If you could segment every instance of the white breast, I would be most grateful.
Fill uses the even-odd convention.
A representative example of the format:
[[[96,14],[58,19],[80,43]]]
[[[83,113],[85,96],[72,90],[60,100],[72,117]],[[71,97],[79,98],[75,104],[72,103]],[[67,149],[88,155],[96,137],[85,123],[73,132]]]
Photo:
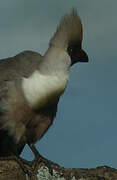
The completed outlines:
[[[68,81],[69,76],[70,75],[66,74],[67,75],[59,73],[58,75],[45,75],[41,74],[37,71],[36,71],[28,78],[23,78],[22,82],[22,86],[24,94],[28,102],[31,107],[36,108],[42,107],[46,105],[52,101],[53,101],[56,96],[60,96],[64,91]]]

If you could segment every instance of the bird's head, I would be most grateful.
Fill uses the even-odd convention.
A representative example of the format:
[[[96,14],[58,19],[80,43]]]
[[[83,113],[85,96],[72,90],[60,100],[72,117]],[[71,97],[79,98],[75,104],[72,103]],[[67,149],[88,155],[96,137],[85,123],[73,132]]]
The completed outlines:
[[[57,30],[54,35],[50,42],[50,44],[51,44],[62,49],[66,50],[71,59],[71,65],[72,65],[78,62],[88,62],[88,56],[84,50],[82,48],[83,30],[81,20],[78,14],[77,15],[77,10],[73,8],[73,9],[71,13],[72,14],[68,14],[62,17],[62,18],[57,29]]]
[[[68,46],[67,51],[71,59],[71,65],[72,65],[78,62],[88,62],[88,57],[87,53],[83,50],[81,46],[81,42],[71,42]]]

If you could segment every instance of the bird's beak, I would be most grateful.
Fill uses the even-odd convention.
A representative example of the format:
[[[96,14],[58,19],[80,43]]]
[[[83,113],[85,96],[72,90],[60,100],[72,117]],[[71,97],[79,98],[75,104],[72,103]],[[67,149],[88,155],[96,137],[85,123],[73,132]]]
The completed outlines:
[[[87,53],[83,50],[81,49],[79,53],[79,62],[88,62],[89,60]]]

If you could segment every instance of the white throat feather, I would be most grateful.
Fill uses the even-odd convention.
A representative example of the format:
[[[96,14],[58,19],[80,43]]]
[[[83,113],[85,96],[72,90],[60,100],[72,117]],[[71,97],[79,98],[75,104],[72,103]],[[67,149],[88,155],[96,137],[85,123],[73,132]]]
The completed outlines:
[[[51,104],[52,101],[56,98],[60,96],[64,91],[66,87],[68,81],[69,75],[70,74],[61,74],[61,73],[57,75],[53,76],[54,75],[45,75],[41,74],[37,69],[29,78],[23,78],[22,85],[23,90],[25,97],[27,100],[30,106],[35,109],[41,108],[46,106],[47,105]]]

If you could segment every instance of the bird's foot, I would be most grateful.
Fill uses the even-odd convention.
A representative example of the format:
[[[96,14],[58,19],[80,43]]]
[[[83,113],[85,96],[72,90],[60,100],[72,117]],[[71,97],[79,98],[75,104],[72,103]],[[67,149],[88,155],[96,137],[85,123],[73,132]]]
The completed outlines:
[[[0,157],[0,160],[15,160],[17,162],[24,173],[26,177],[26,180],[30,180],[31,173],[30,172],[26,166],[27,165],[28,165],[29,167],[29,162],[17,156],[13,155],[5,157]],[[23,164],[27,164],[25,165]],[[27,163],[27,162],[28,162],[28,163]]]
[[[23,163],[31,168],[32,166],[32,161],[29,161],[20,157],[19,156],[20,159]]]

